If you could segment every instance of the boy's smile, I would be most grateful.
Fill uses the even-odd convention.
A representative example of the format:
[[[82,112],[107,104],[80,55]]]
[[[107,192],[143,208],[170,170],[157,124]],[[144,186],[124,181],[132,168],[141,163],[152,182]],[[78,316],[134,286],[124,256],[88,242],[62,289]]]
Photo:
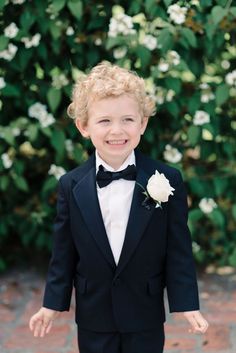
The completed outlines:
[[[92,142],[101,158],[108,164],[115,169],[118,169],[132,151],[139,143],[141,135],[143,134],[147,126],[148,118],[144,117],[141,117],[138,103],[135,98],[124,94],[117,97],[109,97],[93,101],[89,104],[88,113],[88,120],[86,124],[82,124],[77,118],[76,125],[84,137],[90,137]]]

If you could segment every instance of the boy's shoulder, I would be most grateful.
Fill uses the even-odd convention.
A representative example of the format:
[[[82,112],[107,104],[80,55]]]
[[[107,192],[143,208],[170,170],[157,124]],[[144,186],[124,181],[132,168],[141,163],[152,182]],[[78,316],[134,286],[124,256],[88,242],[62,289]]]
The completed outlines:
[[[94,162],[94,155],[93,153],[85,162],[69,171],[64,174],[60,179],[61,182],[63,183],[67,183],[73,180],[78,180],[89,172],[90,169],[95,165]]]

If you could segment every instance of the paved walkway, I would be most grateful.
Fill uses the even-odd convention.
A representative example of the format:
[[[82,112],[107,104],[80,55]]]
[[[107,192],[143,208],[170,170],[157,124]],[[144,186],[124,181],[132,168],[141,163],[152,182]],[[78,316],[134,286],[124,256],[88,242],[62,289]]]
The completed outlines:
[[[65,313],[54,323],[53,334],[49,334],[45,339],[33,338],[28,328],[28,320],[33,313],[40,308],[43,288],[44,285],[43,276],[39,275],[34,271],[30,270],[29,272],[22,272],[12,271],[5,275],[0,277],[0,353],[74,353],[78,352],[77,348],[76,327],[74,323],[74,304],[72,301],[72,309],[69,313]],[[188,326],[182,316],[176,315],[167,315],[166,330],[166,338],[165,353],[236,353],[236,272],[229,275],[206,274],[199,276],[199,284],[201,297],[202,309],[211,325],[207,333],[203,336],[188,333]]]

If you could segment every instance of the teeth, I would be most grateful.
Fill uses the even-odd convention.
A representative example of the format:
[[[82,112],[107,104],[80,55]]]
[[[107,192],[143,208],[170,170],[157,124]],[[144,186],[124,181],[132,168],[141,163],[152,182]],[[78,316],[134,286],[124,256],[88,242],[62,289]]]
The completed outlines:
[[[116,145],[117,144],[118,145],[123,144],[127,141],[123,140],[118,140],[116,141],[108,141],[109,144]]]

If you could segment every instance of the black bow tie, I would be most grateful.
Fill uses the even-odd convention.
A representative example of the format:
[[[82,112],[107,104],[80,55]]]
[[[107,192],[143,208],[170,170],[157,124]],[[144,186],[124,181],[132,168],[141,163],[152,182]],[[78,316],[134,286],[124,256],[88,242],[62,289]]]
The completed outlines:
[[[99,187],[102,188],[110,184],[113,180],[117,180],[122,178],[128,180],[135,180],[136,178],[136,169],[135,165],[129,165],[128,167],[121,171],[116,172],[104,171],[104,168],[101,164],[97,173],[96,180],[98,184]]]

